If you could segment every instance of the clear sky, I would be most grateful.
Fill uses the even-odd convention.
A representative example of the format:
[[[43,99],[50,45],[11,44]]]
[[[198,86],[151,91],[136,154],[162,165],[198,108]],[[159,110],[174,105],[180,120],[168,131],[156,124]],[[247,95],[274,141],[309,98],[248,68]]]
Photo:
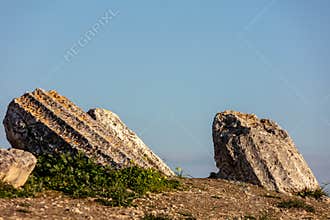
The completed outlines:
[[[132,1],[124,3],[120,1],[1,1],[0,14],[1,39],[0,44],[0,117],[4,117],[7,105],[14,98],[37,87],[56,90],[71,99],[86,111],[90,108],[100,107],[115,111],[128,126],[132,129],[162,158],[173,168],[180,167],[187,173],[195,177],[205,177],[212,171],[216,171],[213,155],[211,128],[214,114],[229,109],[256,114],[260,117],[273,119],[288,131],[320,182],[330,182],[330,146],[328,138],[330,133],[330,46],[329,42],[330,36],[330,0],[295,0],[203,1]],[[0,131],[0,146],[9,147],[2,125]]]

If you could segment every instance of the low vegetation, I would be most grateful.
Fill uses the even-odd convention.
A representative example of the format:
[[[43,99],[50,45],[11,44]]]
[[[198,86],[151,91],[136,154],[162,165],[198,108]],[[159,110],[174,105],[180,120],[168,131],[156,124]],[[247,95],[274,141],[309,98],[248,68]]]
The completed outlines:
[[[315,212],[315,210],[313,206],[307,204],[303,201],[301,200],[296,199],[292,200],[289,200],[280,202],[277,206],[280,208],[284,208],[288,209],[293,208],[302,209],[308,212]]]
[[[37,165],[27,182],[21,189],[15,189],[8,184],[0,183],[0,198],[30,197],[34,196],[39,192],[46,190],[57,190],[75,198],[93,197],[98,202],[104,205],[113,206],[129,206],[135,198],[142,196],[147,192],[160,192],[178,188],[181,184],[176,180],[169,179],[158,172],[151,169],[145,169],[137,167],[131,167],[120,170],[114,170],[109,167],[104,167],[97,164],[80,153],[73,157],[68,154],[56,155],[47,155],[39,156]]]
[[[194,178],[194,177],[187,173],[180,167],[176,167],[174,172],[177,177],[182,178]]]
[[[319,199],[323,197],[324,196],[328,196],[327,193],[324,188],[325,188],[325,186],[320,188],[319,188],[315,190],[311,190],[306,188],[303,190],[297,193],[297,195],[303,198],[310,197],[318,200]]]

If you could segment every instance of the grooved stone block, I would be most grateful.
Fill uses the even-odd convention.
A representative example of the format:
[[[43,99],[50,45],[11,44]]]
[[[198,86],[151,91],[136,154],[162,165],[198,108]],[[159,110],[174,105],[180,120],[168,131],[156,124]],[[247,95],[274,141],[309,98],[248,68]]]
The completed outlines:
[[[98,108],[94,109],[88,110],[88,114],[94,119],[101,124],[116,138],[118,143],[120,143],[122,147],[130,151],[131,154],[136,155],[142,155],[142,157],[137,157],[135,163],[140,164],[146,161],[154,167],[156,167],[160,170],[164,170],[170,174],[172,172],[161,160],[156,154],[154,154],[134,132],[126,126],[116,114],[108,110]]]
[[[11,143],[12,147],[25,150],[37,155],[44,153],[60,152],[64,151],[74,153],[78,151],[83,151],[87,157],[91,158],[96,162],[103,165],[109,165],[117,169],[135,165],[145,168],[153,168],[167,175],[171,175],[175,174],[171,170],[162,160],[157,157],[149,157],[151,152],[145,145],[141,146],[135,144],[129,145],[120,138],[117,133],[95,120],[72,102],[65,97],[52,90],[48,92],[37,88],[34,92],[26,93],[20,97],[15,99],[10,103],[3,123],[5,127],[7,139]],[[133,146],[138,149],[132,149]]]

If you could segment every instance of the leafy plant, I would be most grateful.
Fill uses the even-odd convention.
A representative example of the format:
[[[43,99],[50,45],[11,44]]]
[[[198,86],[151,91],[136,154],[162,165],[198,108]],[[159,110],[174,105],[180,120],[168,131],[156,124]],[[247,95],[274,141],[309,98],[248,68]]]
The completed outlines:
[[[119,170],[115,170],[110,167],[106,167],[96,164],[82,153],[79,153],[74,156],[68,154],[54,155],[50,154],[39,156],[37,165],[27,182],[21,189],[15,189],[7,184],[0,184],[0,197],[28,197],[33,196],[38,192],[46,190],[54,190],[62,192],[75,198],[94,197],[97,201],[104,205],[117,206],[129,206],[135,198],[142,196],[147,192],[159,192],[178,188],[181,184],[176,180],[169,179],[157,171],[150,169],[145,169],[137,167],[130,167]]]
[[[325,186],[327,185],[323,186],[315,190],[311,190],[306,188],[303,190],[297,193],[297,195],[303,198],[310,197],[314,198],[318,200],[319,199],[323,196],[328,196],[326,191],[325,190]]]
[[[34,194],[33,190],[27,190],[23,188],[24,189],[16,189],[12,186],[8,184],[1,181],[0,182],[0,198],[9,198],[26,197],[30,197],[34,196],[35,192]]]
[[[192,178],[194,177],[190,175],[186,173],[185,173],[181,167],[176,167],[174,173],[175,171],[176,176],[180,177],[181,178],[188,177]]]
[[[296,200],[289,200],[280,202],[277,206],[280,208],[288,208],[286,209],[294,208],[303,209],[307,211],[308,212],[315,212],[315,208],[312,206],[305,203],[304,201],[295,199]]]
[[[175,173],[178,177],[182,178],[183,176],[183,171],[181,167],[176,167],[175,169]]]

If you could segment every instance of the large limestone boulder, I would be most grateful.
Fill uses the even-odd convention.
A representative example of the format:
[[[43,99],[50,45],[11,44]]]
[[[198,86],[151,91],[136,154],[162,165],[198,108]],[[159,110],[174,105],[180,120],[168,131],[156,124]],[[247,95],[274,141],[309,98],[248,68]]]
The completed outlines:
[[[17,188],[24,185],[35,166],[37,162],[36,157],[32,154],[28,152],[22,150],[14,149],[4,149],[0,148],[0,181],[8,183]]]
[[[88,114],[95,120],[104,126],[112,135],[115,139],[114,142],[119,143],[121,147],[130,151],[134,154],[138,155],[142,155],[142,157],[136,159],[139,161],[133,161],[138,164],[142,163],[142,161],[147,159],[154,167],[158,167],[158,169],[162,170],[170,175],[174,174],[161,159],[149,149],[139,137],[130,129],[126,126],[116,114],[108,110],[98,108],[94,109],[88,110]]]
[[[41,89],[36,89],[35,91],[26,93],[20,97],[15,99],[9,104],[4,121],[7,139],[11,144],[13,148],[22,149],[37,155],[45,153],[64,152],[76,153],[78,151],[84,152],[86,156],[103,165],[109,165],[117,169],[135,165],[145,168],[153,168],[167,175],[174,175],[169,167],[157,157],[144,145],[138,142],[130,144],[128,139],[122,140],[117,131],[113,131],[94,119],[89,115],[65,97],[60,95],[55,91],[45,91]],[[123,136],[127,131],[122,131]]]
[[[266,119],[259,119],[253,114],[246,114],[234,111],[226,111],[217,114],[214,119],[213,126],[213,137],[216,166],[220,169],[216,177],[232,180],[247,182],[265,187],[266,189],[289,193],[301,191],[305,188],[311,189],[315,189],[319,187],[318,183],[311,170],[301,155],[298,151],[288,133],[273,121]]]

